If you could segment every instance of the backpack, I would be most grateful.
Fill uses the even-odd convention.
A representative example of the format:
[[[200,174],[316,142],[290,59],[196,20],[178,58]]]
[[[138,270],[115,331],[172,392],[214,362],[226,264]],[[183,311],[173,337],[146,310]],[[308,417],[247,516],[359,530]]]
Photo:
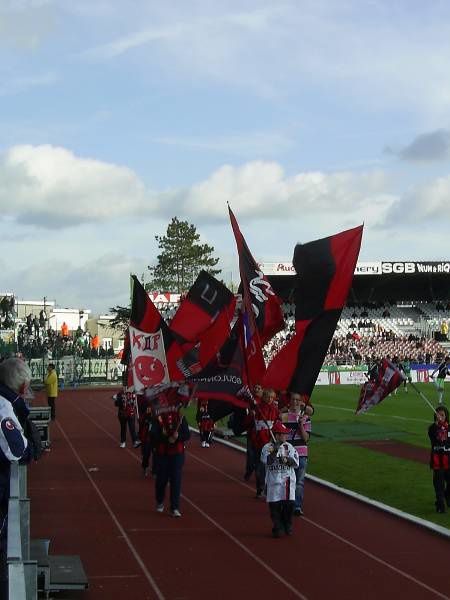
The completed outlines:
[[[43,453],[44,449],[39,429],[37,427],[33,421],[29,418],[27,418],[24,423],[23,430],[24,428],[24,434],[27,439],[29,445],[31,450],[32,458],[36,461],[40,459]]]

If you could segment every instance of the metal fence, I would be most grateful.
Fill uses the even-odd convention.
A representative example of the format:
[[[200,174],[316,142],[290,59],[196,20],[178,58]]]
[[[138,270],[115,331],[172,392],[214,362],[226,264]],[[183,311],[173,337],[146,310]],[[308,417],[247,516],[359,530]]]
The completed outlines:
[[[47,366],[51,363],[55,365],[58,376],[59,382],[61,389],[65,386],[76,387],[80,385],[100,383],[117,385],[121,383],[124,366],[120,363],[120,359],[111,357],[99,358],[84,358],[78,355],[69,355],[55,359],[44,356],[40,358],[27,359],[32,375],[32,383],[42,383],[47,373]]]
[[[27,496],[26,485],[27,466],[12,462],[10,480],[10,496],[8,508],[7,560],[8,584],[8,600],[33,600],[37,598],[37,562],[30,559],[30,502]]]

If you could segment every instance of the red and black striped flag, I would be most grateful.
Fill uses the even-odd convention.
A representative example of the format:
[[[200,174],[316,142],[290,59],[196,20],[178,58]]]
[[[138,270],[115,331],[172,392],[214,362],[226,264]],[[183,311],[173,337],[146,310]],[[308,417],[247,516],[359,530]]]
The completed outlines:
[[[262,346],[266,343],[279,331],[284,327],[284,322],[280,300],[273,290],[271,285],[261,270],[253,257],[241,232],[235,217],[229,206],[229,215],[238,250],[241,284],[245,350],[249,380],[253,384],[261,381],[265,368],[262,352]]]
[[[196,374],[187,378],[188,381],[196,386],[195,396],[208,399],[208,409],[213,419],[217,420],[230,413],[237,407],[242,408],[248,407],[248,400],[243,393],[247,388],[248,383],[244,361],[242,341],[242,314],[236,322],[228,338],[206,367]]]
[[[264,380],[264,386],[280,390],[286,390],[310,396],[312,392],[351,286],[362,239],[363,225],[329,237],[303,244],[297,244],[294,251],[293,263],[297,276],[297,286],[295,294],[295,334],[291,339],[275,356],[268,366]]]

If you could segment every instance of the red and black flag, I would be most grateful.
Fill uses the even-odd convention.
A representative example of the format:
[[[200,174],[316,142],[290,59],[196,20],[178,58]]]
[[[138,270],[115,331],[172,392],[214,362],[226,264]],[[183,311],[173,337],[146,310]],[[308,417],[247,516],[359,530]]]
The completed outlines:
[[[296,392],[310,397],[348,295],[352,282],[361,244],[363,225],[332,236],[304,244],[297,244],[294,251],[293,263],[297,276],[297,287],[295,293],[295,334],[270,362],[263,382],[265,387]]]
[[[361,388],[357,409],[355,414],[360,414],[366,412],[372,407],[378,404],[387,396],[402,384],[406,377],[395,365],[386,359],[383,359],[379,368],[375,379],[368,380]]]
[[[261,270],[253,257],[241,232],[235,217],[229,206],[229,215],[238,250],[240,275],[241,279],[242,307],[247,366],[249,376],[251,383],[260,382],[265,370],[262,348],[276,333],[284,327],[284,322],[280,300],[273,290],[271,285]]]
[[[182,301],[170,324],[170,329],[185,342],[195,343],[199,341],[204,332],[216,322],[222,312],[226,312],[230,323],[233,316],[235,304],[234,294],[221,282],[206,271],[202,270],[186,296]],[[223,332],[222,341],[226,338],[229,331],[229,327]],[[216,331],[216,335],[220,336],[220,331]]]
[[[242,316],[240,316],[233,327],[228,338],[206,367],[196,374],[187,378],[189,382],[196,385],[195,395],[199,398],[207,399],[209,411],[214,420],[220,419],[233,411],[236,407],[243,408],[248,407],[248,400],[242,395],[248,384],[244,362],[242,342]]]
[[[182,354],[182,350],[165,321],[149,297],[144,288],[135,275],[132,275],[132,299],[130,321],[130,326],[134,327],[142,332],[152,334],[160,330],[162,334],[169,376],[171,381],[180,380],[184,378],[176,363]]]

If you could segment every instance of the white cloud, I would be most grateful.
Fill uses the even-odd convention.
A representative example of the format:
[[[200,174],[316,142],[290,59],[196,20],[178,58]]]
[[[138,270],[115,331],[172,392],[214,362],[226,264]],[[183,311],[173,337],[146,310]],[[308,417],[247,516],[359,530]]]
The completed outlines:
[[[0,163],[0,206],[3,216],[11,216],[22,222],[50,228],[72,226],[80,223],[98,221],[129,215],[147,213],[150,209],[152,201],[146,196],[144,186],[137,176],[128,168],[109,164],[96,160],[76,157],[73,153],[65,149],[46,145],[36,147],[24,145],[11,148],[4,156]]]
[[[184,193],[174,194],[171,207],[166,201],[166,211],[170,212],[177,206],[196,221],[222,221],[227,201],[237,210],[243,219],[255,218],[281,220],[292,217],[301,218],[321,215],[326,216],[351,212],[355,219],[363,220],[366,214],[379,221],[394,199],[386,193],[387,177],[380,171],[358,174],[347,172],[328,174],[320,172],[301,173],[293,176],[287,177],[278,162],[249,162],[241,167],[224,166],[211,175],[207,180],[196,185]]]
[[[395,227],[399,225],[414,228],[415,231],[420,231],[422,236],[424,236],[424,226],[433,227],[427,231],[433,236],[440,228],[445,230],[448,237],[448,230],[450,223],[450,176],[439,177],[425,184],[413,188],[406,192],[392,208],[388,216],[386,224]]]

